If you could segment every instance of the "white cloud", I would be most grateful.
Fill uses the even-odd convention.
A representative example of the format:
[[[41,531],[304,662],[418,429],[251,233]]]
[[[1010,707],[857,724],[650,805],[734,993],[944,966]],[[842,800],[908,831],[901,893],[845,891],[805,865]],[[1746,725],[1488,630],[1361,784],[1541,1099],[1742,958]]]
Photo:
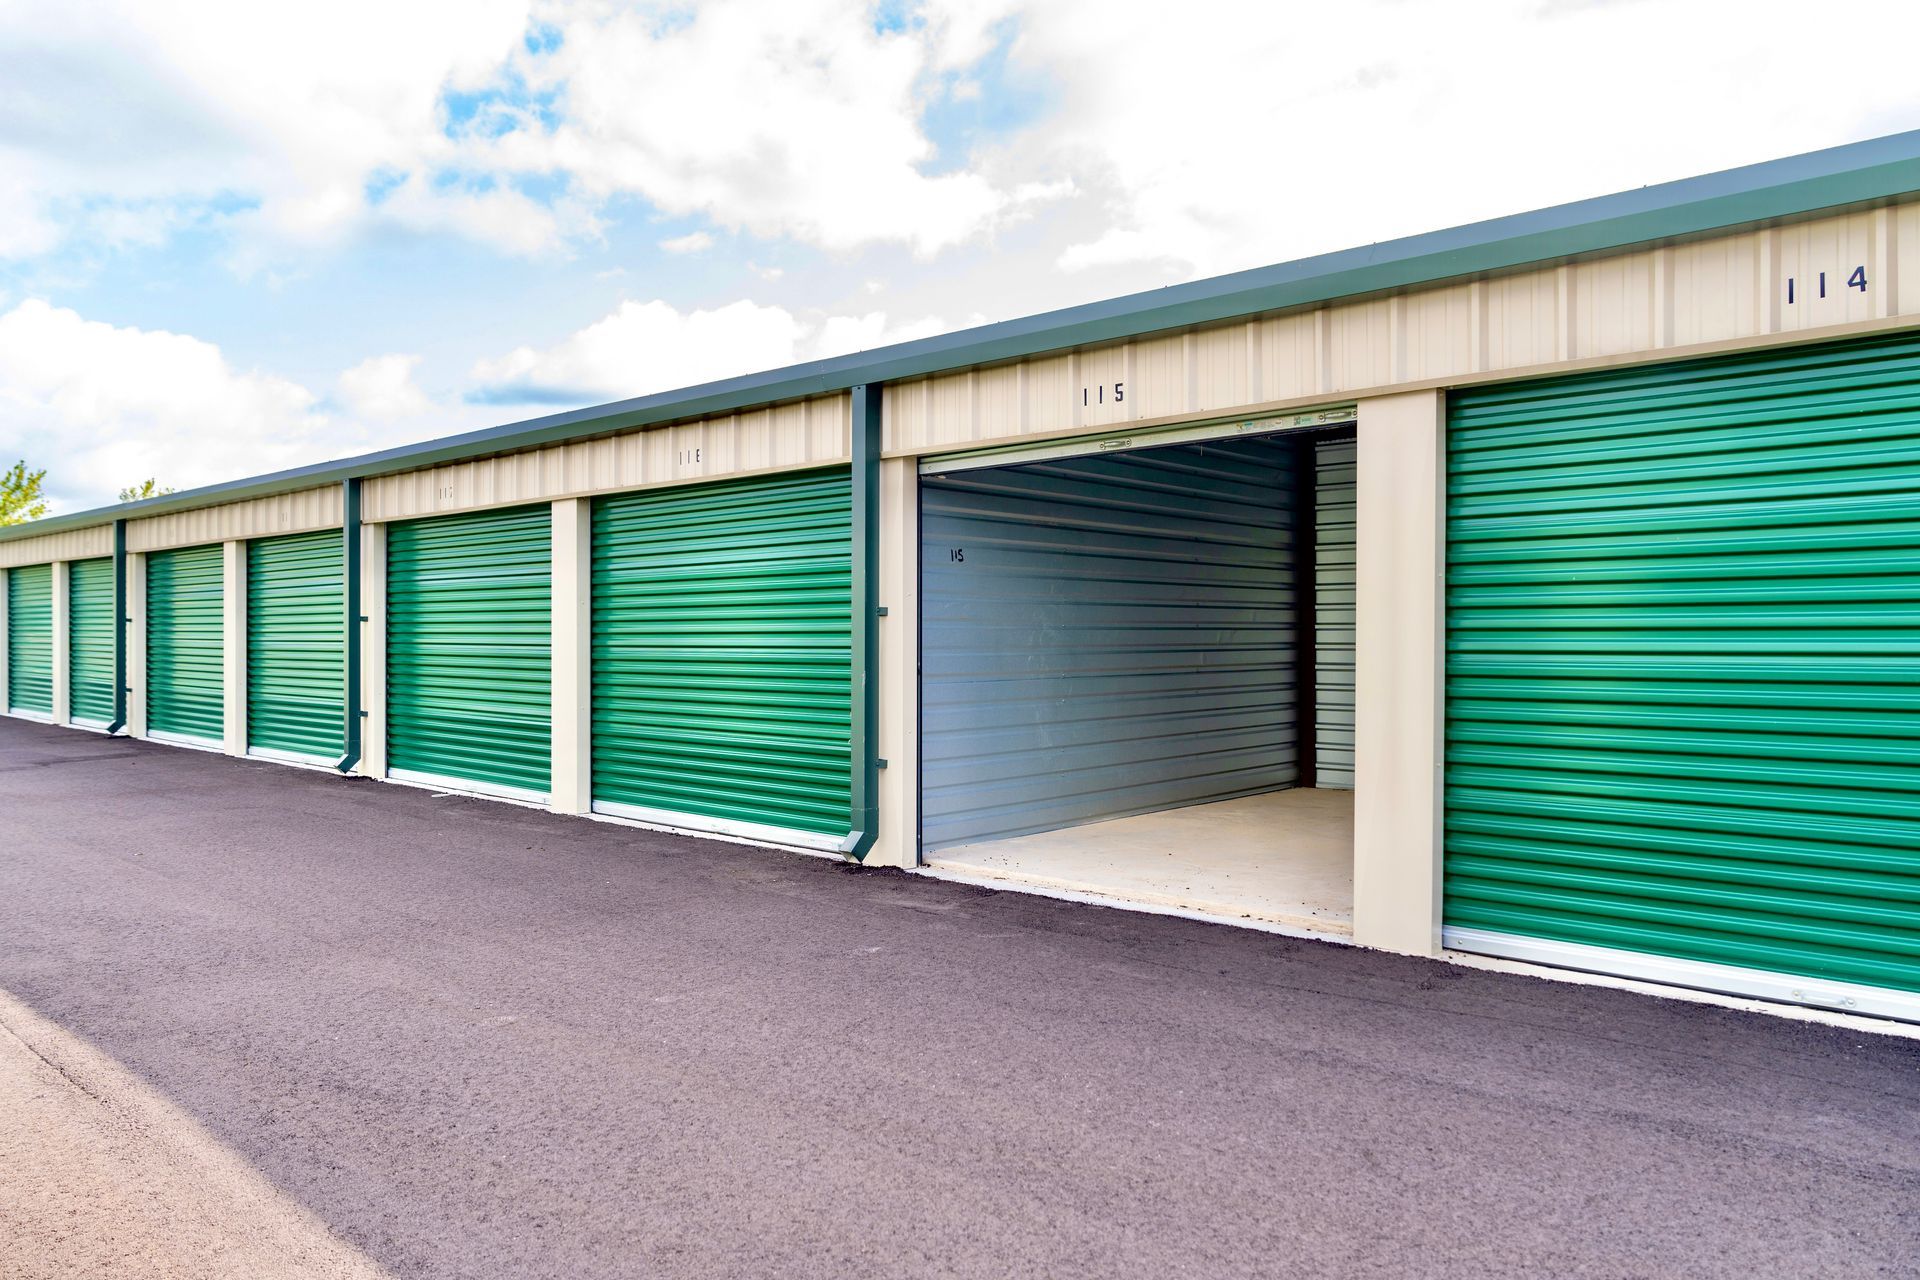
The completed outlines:
[[[1026,266],[1150,270],[1155,279],[1245,266],[1920,125],[1909,64],[1920,13],[1908,0],[1862,0],[1847,11],[1852,39],[1813,93],[1782,92],[1813,74],[1804,48],[1777,35],[1804,23],[1804,6],[1785,0],[1667,6],[1487,0],[1471,9],[1380,0],[1316,6],[1193,0],[1170,17],[1164,5],[1086,0],[920,0],[899,24],[876,24],[872,0],[425,0],[296,6],[229,0],[113,0],[66,6],[0,1],[0,258],[42,255],[67,235],[95,244],[145,243],[210,220],[243,239],[236,263],[337,242],[375,221],[478,240],[515,255],[554,257],[595,238],[628,197],[726,230],[846,253],[898,244],[923,257],[992,236],[1022,219],[1052,215],[1051,243]],[[668,251],[694,251],[705,231],[667,240]]]
[[[432,408],[432,402],[414,380],[414,374],[423,357],[412,354],[388,354],[368,358],[342,373],[337,382],[339,398],[350,413],[363,420],[387,421],[418,416]]]
[[[696,230],[685,235],[659,241],[659,247],[669,253],[684,254],[699,253],[711,248],[715,242],[713,237],[705,231]]]
[[[478,362],[471,373],[480,399],[502,403],[588,403],[668,390],[942,332],[945,326],[936,317],[894,325],[883,312],[805,320],[783,308],[744,300],[709,310],[682,312],[665,301],[624,302],[613,312],[545,350],[522,346],[503,356]]]
[[[1236,0],[1192,0],[1170,21],[1164,6],[1088,0],[1020,4],[1012,60],[1028,82],[1047,85],[1053,107],[1041,123],[1007,144],[997,166],[1039,180],[1070,174],[1083,192],[1087,225],[1056,260],[1065,269],[1153,265],[1175,277],[1232,270],[1723,168],[1920,124],[1911,63],[1920,10],[1905,0],[1870,0],[1849,8],[1848,22],[1880,35],[1851,43],[1845,76],[1819,76],[1819,90],[1784,92],[1783,86],[1813,84],[1805,46],[1779,36],[1805,20],[1805,7],[1787,0],[1681,5],[1595,4],[1570,8],[1534,0],[1485,0],[1473,8],[1368,0],[1339,5],[1251,7]]]
[[[523,345],[502,357],[477,363],[472,378],[508,401],[515,389],[580,400],[622,398],[790,363],[802,327],[784,308],[740,301],[714,309],[683,313],[664,301],[624,302],[615,311],[544,351]]]
[[[924,256],[973,237],[1015,211],[1015,197],[972,168],[927,173],[935,149],[921,125],[929,72],[946,60],[950,23],[885,32],[876,29],[868,0],[782,0],[778,3],[719,3],[673,10],[596,4],[548,4],[542,12],[562,33],[557,47],[517,57],[529,84],[559,94],[563,117],[550,135],[520,130],[497,139],[490,159],[504,168],[566,172],[589,195],[642,194],[670,216],[703,213],[725,227],[767,238],[793,238],[837,252],[880,240],[905,243]]]
[[[236,229],[302,245],[334,238],[371,216],[365,186],[375,175],[431,172],[452,150],[443,130],[442,92],[478,84],[504,62],[527,25],[527,0],[344,0],[328,5],[264,5],[237,0],[172,5],[138,0],[59,6],[0,0],[0,111],[7,119],[0,171],[0,253],[20,255],[50,248],[49,225],[87,222],[102,199],[163,229],[181,200],[225,208]],[[427,204],[448,203],[447,223],[523,252],[531,237],[499,205],[465,191],[428,189],[393,211],[419,222]]]
[[[215,345],[178,333],[107,325],[37,299],[25,299],[0,317],[0,436],[6,452],[49,470],[49,488],[61,510],[110,502],[119,488],[149,476],[180,489],[311,462],[349,451],[363,441],[355,435],[343,437],[304,386],[266,372],[235,370]]]
[[[611,198],[636,194],[670,215],[706,214],[724,227],[841,250],[883,240],[929,253],[979,234],[1032,198],[966,167],[927,173],[935,149],[921,123],[937,71],[977,34],[946,21],[879,32],[866,0],[734,0],[691,8],[597,0],[343,0],[326,6],[120,0],[52,8],[26,0],[0,1],[0,227],[0,256],[36,255],[113,205],[122,240],[160,237],[180,219],[180,202],[216,210],[243,242],[235,261],[250,265],[275,250],[333,243],[375,220],[470,237],[516,255],[545,255],[598,231],[597,213]]]
[[[873,312],[857,316],[834,316],[826,319],[812,337],[808,354],[811,359],[867,350],[934,335],[945,331],[946,327],[938,318],[929,317],[910,323],[892,324],[885,312]]]

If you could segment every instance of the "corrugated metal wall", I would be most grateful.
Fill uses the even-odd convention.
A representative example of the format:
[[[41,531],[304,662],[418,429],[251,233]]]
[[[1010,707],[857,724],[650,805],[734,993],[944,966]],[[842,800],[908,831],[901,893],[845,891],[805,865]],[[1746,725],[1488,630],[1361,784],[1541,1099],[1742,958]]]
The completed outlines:
[[[110,557],[74,561],[70,568],[69,592],[70,646],[70,713],[75,720],[102,726],[112,723],[115,707],[114,561]]]
[[[387,602],[387,763],[392,772],[460,780],[539,794],[549,791],[551,751],[551,507],[542,506],[393,524],[388,533]]]
[[[7,641],[8,657],[6,698],[9,709],[51,714],[53,705],[52,682],[53,669],[52,578],[50,565],[38,565],[11,569],[6,577]]]
[[[247,547],[247,738],[248,746],[318,757],[336,757],[344,750],[345,648],[344,551],[338,530],[250,541]]]
[[[126,530],[128,551],[145,552],[214,542],[299,533],[340,526],[342,519],[342,493],[339,484],[244,501],[194,509],[129,521]]]
[[[112,554],[112,524],[106,524],[52,534],[11,538],[0,543],[0,569],[63,560],[73,560]]]
[[[716,480],[753,473],[805,469],[849,460],[851,445],[850,396],[842,392],[812,399],[578,441],[368,480],[363,493],[363,519],[385,521],[525,503]]]
[[[851,480],[846,469],[648,491],[596,501],[593,514],[592,788],[594,801],[823,834],[846,834],[851,808]]]
[[[1315,442],[1315,671],[1315,787],[1351,790],[1354,780],[1356,498],[1356,444],[1350,437]]]
[[[1108,346],[1040,356],[988,368],[963,370],[887,386],[884,399],[886,448],[891,452],[934,452],[1068,431],[1093,430],[1380,394],[1398,387],[1529,371],[1573,361],[1641,353],[1920,315],[1920,203],[1910,203],[1412,290],[1398,295],[1360,298],[1198,330],[1149,334]],[[1866,288],[1838,287],[1856,266],[1864,268]],[[1825,271],[1836,285],[1823,292],[1805,286]],[[1784,301],[1788,277],[1803,282],[1791,305]],[[1122,385],[1125,398],[1087,392]]]
[[[1920,991],[1920,334],[1895,339],[1760,353],[1491,389],[1453,397],[1450,418],[1445,917],[1450,945],[1483,949],[1464,929],[1609,947]]]
[[[224,547],[216,545],[151,553],[146,560],[147,606],[147,717],[149,732],[169,733],[220,744],[224,736]]]
[[[1291,441],[1256,438],[924,477],[922,483],[922,805],[924,846],[927,850],[1286,787],[1296,781]]]

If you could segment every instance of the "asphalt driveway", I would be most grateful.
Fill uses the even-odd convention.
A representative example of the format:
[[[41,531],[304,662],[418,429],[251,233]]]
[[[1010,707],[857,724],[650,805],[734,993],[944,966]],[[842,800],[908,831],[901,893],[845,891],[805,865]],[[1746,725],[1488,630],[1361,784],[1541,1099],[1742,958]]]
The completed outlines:
[[[1920,1274],[1920,1043],[970,887],[148,744],[0,719],[0,988],[126,1067],[354,1248],[398,1276],[1780,1276]]]

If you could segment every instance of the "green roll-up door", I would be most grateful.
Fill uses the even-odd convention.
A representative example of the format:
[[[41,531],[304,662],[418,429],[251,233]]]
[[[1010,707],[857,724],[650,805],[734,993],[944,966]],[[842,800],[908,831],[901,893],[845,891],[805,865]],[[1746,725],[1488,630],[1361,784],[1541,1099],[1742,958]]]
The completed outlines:
[[[224,739],[223,610],[223,546],[215,545],[150,553],[147,558],[147,722],[149,731],[218,743]]]
[[[593,518],[593,796],[601,808],[693,817],[843,838],[849,828],[851,776],[851,494],[849,473],[838,470],[634,493],[596,501]]]
[[[546,794],[550,786],[551,541],[550,508],[544,506],[394,524],[388,533],[388,639],[387,744],[389,769],[396,775],[454,779],[520,792]]]
[[[70,710],[74,720],[104,727],[112,723],[115,711],[115,623],[114,571],[111,557],[72,562],[69,580]]]
[[[1450,945],[1525,955],[1517,939],[1538,939],[1912,992],[1920,991],[1920,335],[1495,386],[1454,396],[1450,413],[1445,922]],[[1785,984],[1783,998],[1842,1004],[1814,989]],[[1695,985],[1758,989],[1710,973]]]
[[[53,643],[51,565],[42,564],[11,569],[7,574],[6,606],[8,611],[7,650],[7,702],[10,710],[52,714]]]
[[[247,615],[248,747],[337,760],[344,750],[345,642],[344,555],[340,531],[328,531],[258,540],[248,543]]]

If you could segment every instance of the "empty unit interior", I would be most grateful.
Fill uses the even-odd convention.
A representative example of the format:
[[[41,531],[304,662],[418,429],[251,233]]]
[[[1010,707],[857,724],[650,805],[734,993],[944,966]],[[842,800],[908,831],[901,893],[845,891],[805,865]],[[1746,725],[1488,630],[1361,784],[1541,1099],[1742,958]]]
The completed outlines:
[[[931,864],[1148,900],[1340,926],[1350,915],[1353,678],[1354,458],[1351,432],[1262,435],[942,472],[922,476],[922,851]]]

